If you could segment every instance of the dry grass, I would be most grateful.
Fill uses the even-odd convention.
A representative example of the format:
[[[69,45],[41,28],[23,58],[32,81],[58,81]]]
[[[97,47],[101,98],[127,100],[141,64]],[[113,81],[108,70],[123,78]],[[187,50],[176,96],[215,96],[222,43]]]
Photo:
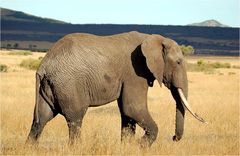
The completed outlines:
[[[29,57],[36,58],[45,54],[35,53],[31,56],[10,56],[0,53],[0,63],[10,66],[10,70],[6,73],[0,73],[1,77],[0,95],[1,109],[1,154],[8,155],[12,154],[17,155],[27,154],[30,155],[37,154],[46,155],[55,154],[67,155],[76,154],[112,154],[116,155],[125,154],[130,155],[169,154],[173,155],[186,154],[195,154],[208,155],[212,154],[221,155],[239,155],[239,83],[240,69],[216,69],[220,71],[213,74],[205,74],[201,72],[188,72],[189,82],[189,100],[195,110],[209,122],[209,125],[204,125],[195,120],[188,112],[186,117],[184,138],[179,142],[173,142],[171,139],[174,132],[175,104],[169,92],[165,87],[160,88],[156,81],[154,87],[149,89],[148,105],[152,115],[159,128],[159,134],[157,139],[150,149],[144,149],[140,148],[137,142],[143,132],[138,126],[136,137],[131,140],[121,143],[120,138],[120,115],[115,101],[108,105],[96,108],[89,108],[83,122],[81,142],[72,148],[67,147],[68,137],[68,130],[64,118],[60,115],[47,124],[40,139],[39,147],[27,146],[24,144],[31,126],[35,95],[34,90],[35,81],[34,76],[34,71],[27,70],[19,67],[19,63],[24,59]],[[239,65],[239,58],[234,58],[232,62],[236,65]],[[195,60],[189,57],[190,62]],[[222,61],[217,58],[218,63]]]

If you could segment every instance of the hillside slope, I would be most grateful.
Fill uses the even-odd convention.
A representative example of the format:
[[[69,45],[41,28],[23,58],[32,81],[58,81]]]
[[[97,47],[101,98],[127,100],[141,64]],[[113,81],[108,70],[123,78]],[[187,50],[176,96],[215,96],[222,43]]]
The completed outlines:
[[[23,12],[10,10],[10,9],[1,8],[1,20],[7,21],[11,21],[28,22],[45,23],[50,23],[63,24],[66,22],[61,21],[48,18],[43,18],[36,16],[32,16],[34,15],[27,14]]]
[[[79,32],[90,33],[98,35],[111,35],[113,34],[131,31],[137,31],[145,33],[154,34],[160,34],[164,36],[169,37],[175,40],[180,44],[191,45],[196,49],[196,54],[224,55],[239,55],[239,41],[238,28],[205,27],[185,26],[173,26],[151,25],[125,25],[103,24],[72,24],[50,19],[41,18],[20,12],[15,11],[1,8],[1,40],[2,38],[1,47],[4,48],[15,48],[37,50],[42,50],[44,51],[50,48],[52,44],[65,35],[70,33]]]
[[[189,26],[194,26],[209,27],[230,27],[228,26],[223,24],[213,19],[211,20],[207,20],[202,22],[189,24]]]

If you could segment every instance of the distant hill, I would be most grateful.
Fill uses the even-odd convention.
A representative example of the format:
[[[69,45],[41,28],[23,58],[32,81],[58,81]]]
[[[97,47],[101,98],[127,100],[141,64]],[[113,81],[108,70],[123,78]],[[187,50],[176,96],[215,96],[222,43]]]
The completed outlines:
[[[217,21],[212,19],[213,20],[208,20],[198,23],[189,24],[189,26],[194,26],[209,27],[230,27],[228,26],[223,24]]]
[[[39,51],[45,51],[49,49],[56,41],[65,35],[71,33],[79,32],[90,33],[98,35],[110,35],[124,32],[133,31],[137,31],[150,34],[160,34],[166,37],[171,38],[175,40],[180,44],[191,45],[195,48],[196,54],[219,55],[228,55],[235,56],[239,55],[239,28],[207,27],[185,26],[174,26],[152,25],[128,25],[106,24],[71,24],[56,20],[34,16],[22,12],[1,8],[1,48],[6,48],[29,49]]]
[[[65,22],[61,21],[48,18],[43,18],[36,16],[30,15],[23,12],[10,10],[10,9],[1,8],[1,20],[11,21],[28,22],[45,23],[52,23],[61,24],[65,24]]]

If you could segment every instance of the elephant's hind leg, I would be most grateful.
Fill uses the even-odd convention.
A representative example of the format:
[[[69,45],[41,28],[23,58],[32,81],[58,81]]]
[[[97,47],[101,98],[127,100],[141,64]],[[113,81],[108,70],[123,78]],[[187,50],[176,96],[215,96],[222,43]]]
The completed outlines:
[[[70,92],[67,98],[61,100],[61,104],[63,113],[63,115],[65,118],[66,119],[69,131],[69,145],[74,145],[76,141],[80,138],[81,128],[83,118],[86,112],[89,105],[88,104],[84,104],[86,100],[85,101],[84,97],[77,96],[76,94]]]
[[[69,145],[74,145],[78,138],[79,140],[81,132],[82,121],[87,109],[87,107],[82,107],[78,112],[77,110],[74,114],[73,112],[73,116],[65,116],[69,130]]]
[[[74,81],[66,81],[68,82],[64,82],[64,90],[62,85],[55,85],[55,89],[57,94],[59,106],[60,106],[62,115],[65,117],[68,126],[69,132],[69,145],[73,145],[77,140],[80,136],[80,131],[82,123],[83,118],[86,112],[90,102],[89,103],[89,98],[81,87],[77,88],[78,86],[76,82]]]
[[[47,122],[54,118],[57,114],[57,112],[54,112],[50,107],[44,100],[40,95],[38,106],[35,106],[34,115],[32,124],[30,132],[27,139],[27,143],[37,143],[38,140],[41,134],[43,129]]]

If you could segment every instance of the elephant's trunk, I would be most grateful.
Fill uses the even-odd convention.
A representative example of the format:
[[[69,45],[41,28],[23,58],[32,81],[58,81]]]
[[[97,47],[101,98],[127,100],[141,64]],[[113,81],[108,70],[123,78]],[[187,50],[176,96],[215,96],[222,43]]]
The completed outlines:
[[[185,107],[186,109],[187,107],[187,109],[195,118],[201,122],[206,123],[207,123],[204,119],[197,115],[192,109],[185,97],[183,93],[182,89],[178,88],[177,90],[181,99],[182,103]]]
[[[173,97],[175,99],[176,103],[176,114],[175,131],[175,136],[173,138],[174,141],[177,141],[181,139],[183,134],[184,128],[184,123],[185,109],[183,104],[182,103],[180,96],[177,91],[177,88],[172,86],[170,89]],[[185,91],[186,95],[187,97],[187,94]]]
[[[185,87],[183,91],[183,89],[172,86],[170,90],[176,102],[176,123],[175,136],[173,138],[174,141],[177,141],[181,139],[183,134],[184,128],[184,123],[185,109],[187,109],[195,118],[204,123],[207,123],[193,111],[191,107],[187,101],[187,88]]]

